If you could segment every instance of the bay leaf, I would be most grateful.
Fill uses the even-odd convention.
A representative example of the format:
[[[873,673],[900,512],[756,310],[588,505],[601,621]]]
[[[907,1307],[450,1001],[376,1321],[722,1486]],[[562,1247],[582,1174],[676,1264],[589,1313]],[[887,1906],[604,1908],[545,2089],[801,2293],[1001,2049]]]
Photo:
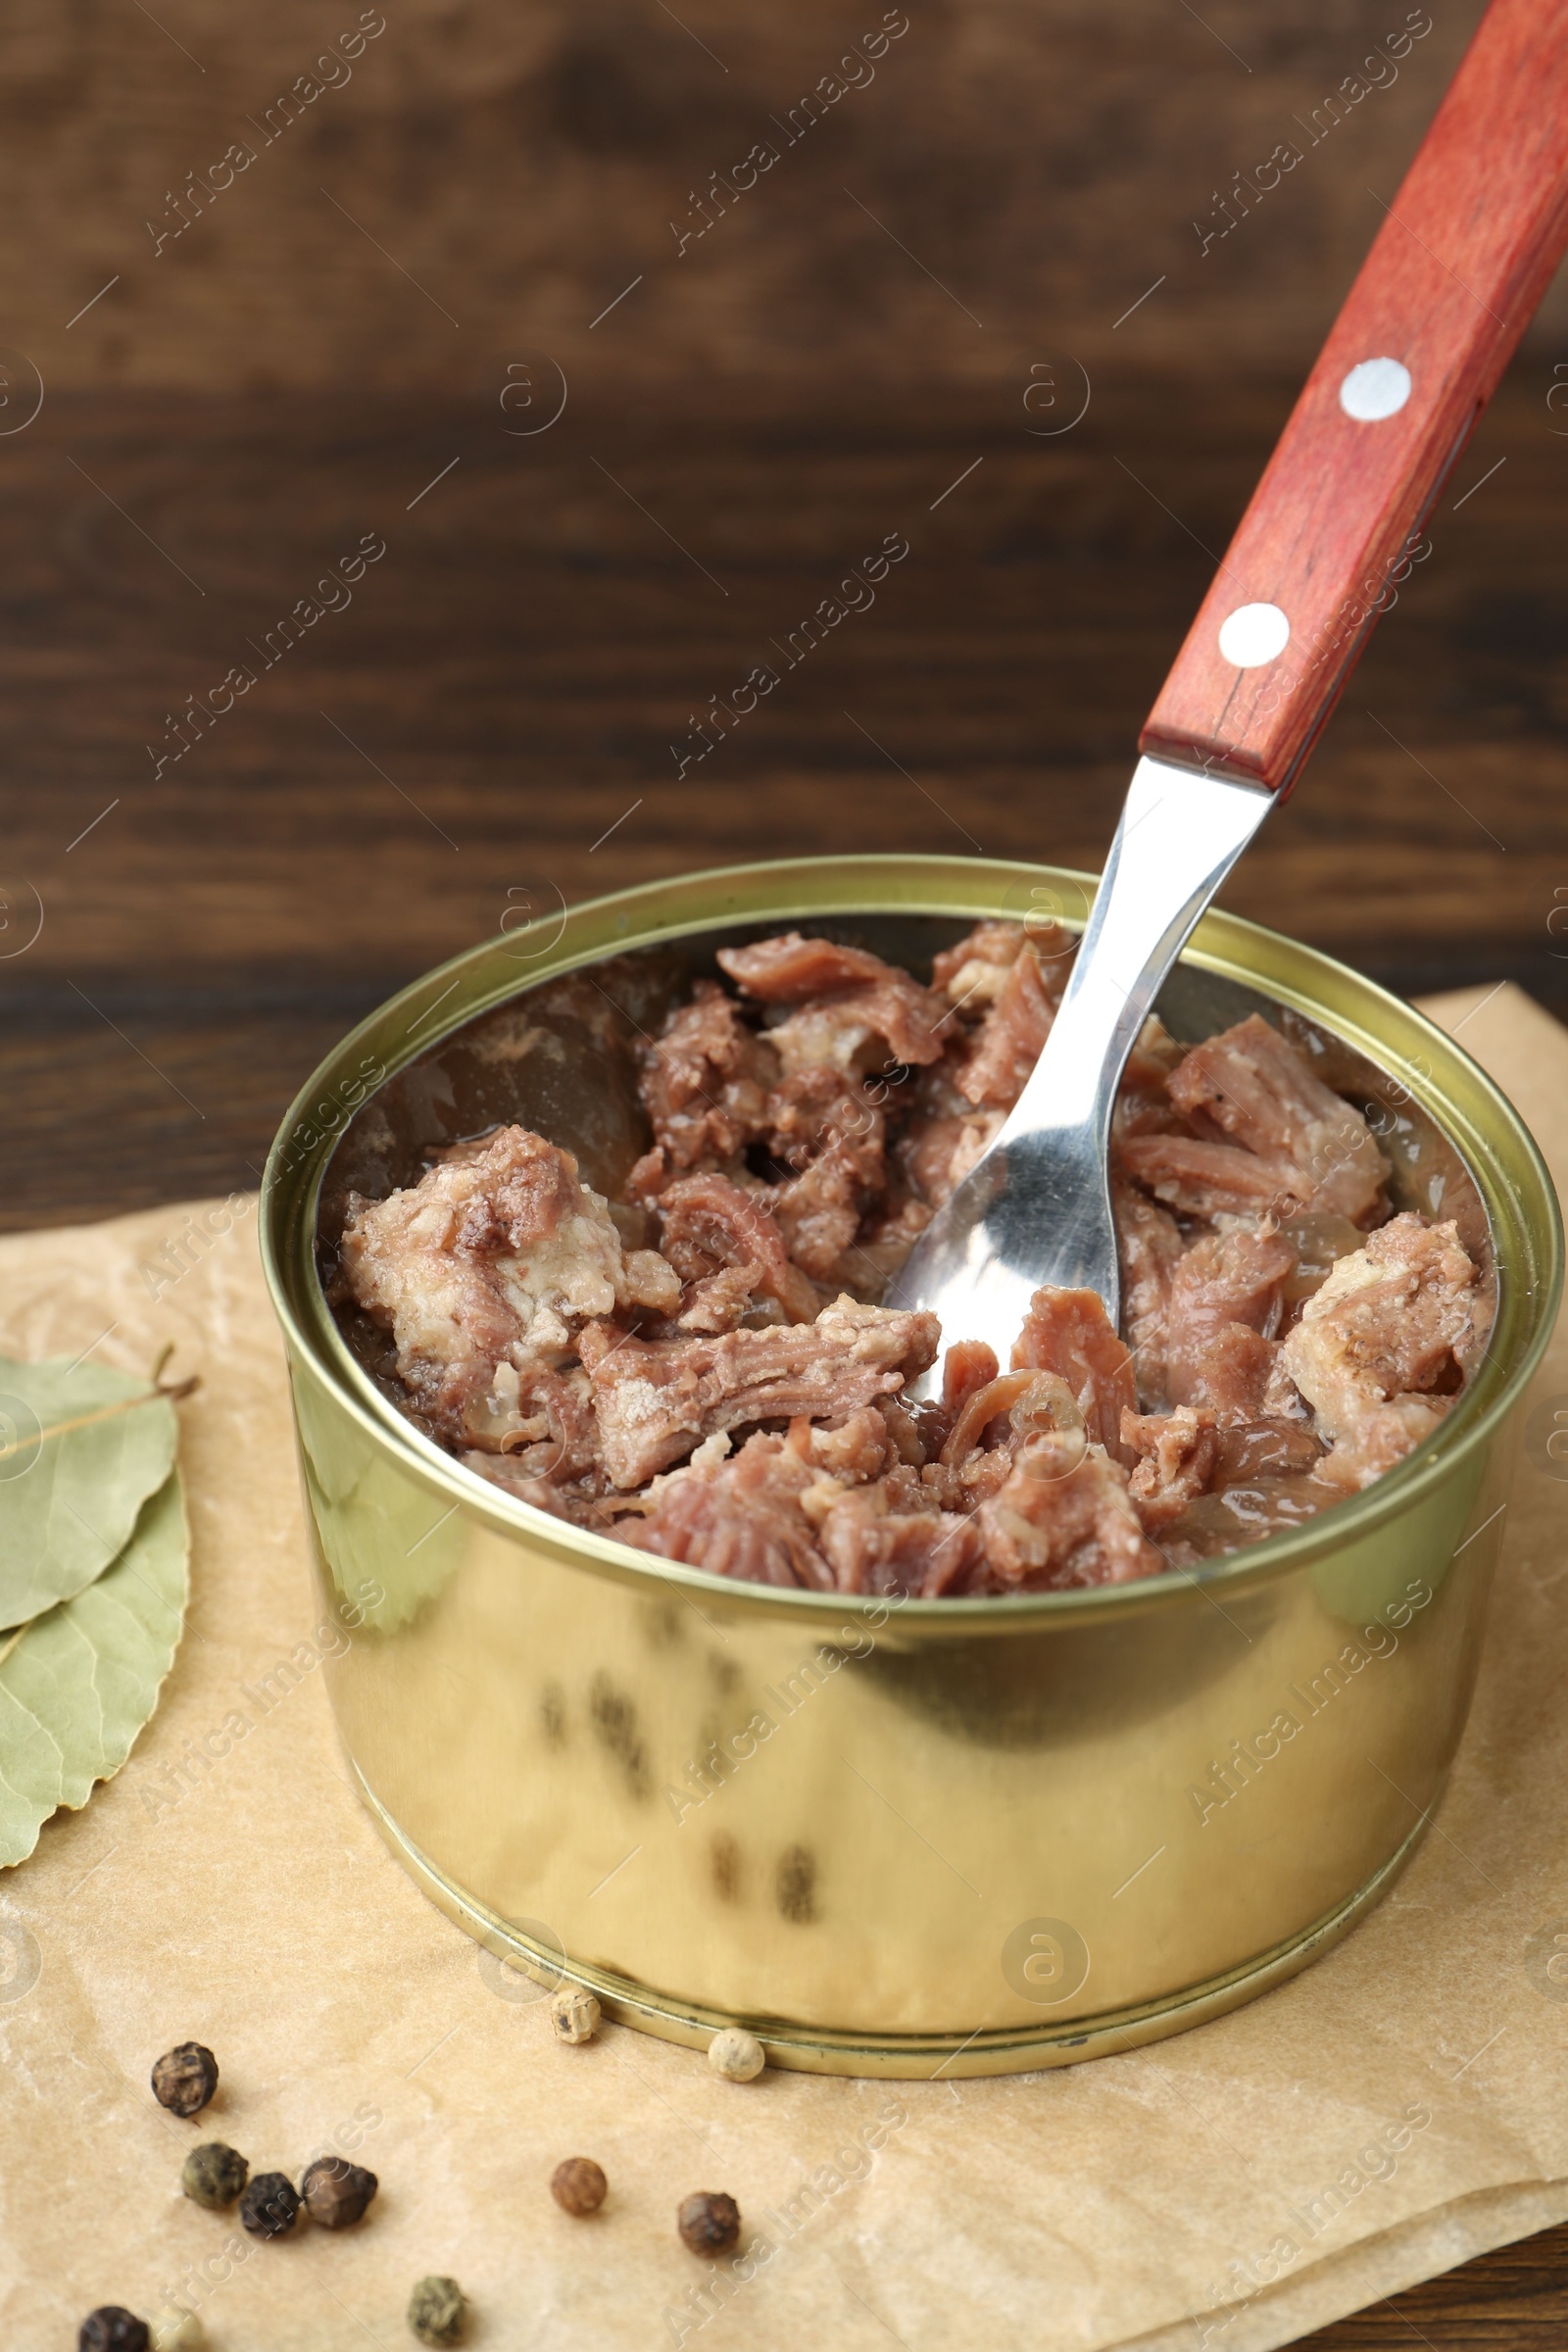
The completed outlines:
[[[174,1470],[139,1514],[133,1534],[112,1566],[88,1588],[23,1626],[0,1655],[0,1868],[17,1864],[33,1850],[42,1822],[58,1807],[80,1808],[96,1784],[118,1772],[154,1709],[179,1641],[188,1590],[188,1536],[179,1475]]]
[[[145,1500],[164,1486],[173,1462],[177,1429],[172,1403],[149,1380],[64,1357],[31,1364],[0,1357],[0,1627],[14,1627],[82,1591],[106,1569],[127,1544]]]

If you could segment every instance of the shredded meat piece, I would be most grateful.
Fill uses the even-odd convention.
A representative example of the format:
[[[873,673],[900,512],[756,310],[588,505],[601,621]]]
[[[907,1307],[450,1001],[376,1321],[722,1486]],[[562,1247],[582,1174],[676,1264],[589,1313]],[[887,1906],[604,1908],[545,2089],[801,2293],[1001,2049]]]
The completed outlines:
[[[874,1281],[883,1290],[903,1265],[914,1244],[931,1220],[932,1210],[925,1202],[908,1197],[888,1213],[872,1219],[856,1241],[852,1263],[858,1279],[849,1287],[858,1290]]]
[[[593,1473],[568,1484],[527,1466],[527,1458],[479,1450],[462,1452],[458,1458],[478,1476],[531,1506],[575,1525],[603,1532],[602,1478]]]
[[[1168,1078],[1183,1057],[1183,1051],[1155,1015],[1148,1016],[1126,1063],[1113,1108],[1111,1134],[1114,1152],[1127,1139],[1181,1132],[1184,1124],[1172,1105],[1168,1092]]]
[[[1202,1218],[1225,1216],[1263,1220],[1288,1215],[1300,1206],[1295,1167],[1285,1160],[1258,1155],[1239,1146],[1213,1142],[1173,1131],[1128,1135],[1120,1141],[1119,1155],[1125,1169],[1159,1200],[1185,1215]]]
[[[720,949],[716,960],[747,994],[769,1004],[800,1004],[813,998],[878,985],[887,977],[909,978],[871,953],[791,931],[742,949]]]
[[[646,1214],[653,1210],[660,1195],[672,1179],[668,1155],[663,1146],[656,1146],[635,1161],[622,1189],[624,1202]]]
[[[984,1590],[996,1592],[1060,1590],[1129,1581],[1162,1572],[1165,1562],[1144,1534],[1130,1496],[1125,1471],[1101,1447],[1058,1432],[1030,1438],[1021,1446],[1000,1491],[981,1503],[978,1514],[986,1563]]]
[[[897,1457],[886,1417],[891,1401],[883,1398],[875,1406],[859,1408],[843,1421],[824,1426],[799,1419],[792,1423],[789,1435],[791,1445],[814,1470],[834,1479],[858,1486],[879,1479]]]
[[[1253,1014],[1232,1028],[1191,1050],[1169,1079],[1171,1102],[1190,1119],[1204,1115],[1246,1150],[1290,1169],[1290,1191],[1303,1205],[1331,1207],[1357,1221],[1365,1220],[1379,1201],[1390,1167],[1360,1113],[1313,1074],[1299,1053],[1259,1015]]]
[[[655,1252],[624,1253],[604,1200],[579,1181],[575,1158],[521,1128],[510,1127],[429,1169],[416,1185],[376,1203],[352,1194],[342,1241],[343,1273],[354,1299],[395,1337],[399,1376],[432,1426],[455,1443],[501,1442],[527,1419],[518,1375],[564,1364],[582,1322],[635,1304],[668,1312],[679,1302],[679,1280]]]
[[[1186,1378],[1179,1384],[1185,1392],[1176,1401],[1212,1407],[1223,1426],[1256,1421],[1264,1412],[1279,1354],[1279,1345],[1241,1322],[1229,1322],[1212,1331],[1200,1362],[1187,1361]]]
[[[1172,1274],[1164,1323],[1166,1393],[1171,1404],[1213,1404],[1223,1417],[1256,1417],[1275,1353],[1271,1342],[1282,1318],[1284,1286],[1296,1268],[1296,1252],[1281,1233],[1241,1228],[1200,1239],[1187,1250]]]
[[[955,1423],[972,1396],[997,1379],[999,1367],[995,1351],[987,1343],[979,1341],[958,1341],[949,1347],[944,1357],[943,1408]]]
[[[647,1516],[618,1520],[614,1531],[621,1541],[643,1550],[716,1574],[766,1585],[831,1591],[836,1579],[817,1547],[814,1528],[801,1508],[800,1496],[813,1482],[814,1472],[783,1437],[760,1433],[750,1438],[731,1461],[691,1465],[657,1481]]]
[[[842,1288],[862,1289],[868,1272],[875,1284],[875,1267],[858,1268],[851,1256],[862,1214],[885,1183],[885,1115],[858,1081],[831,1064],[804,1068],[785,1078],[770,1096],[767,1149],[774,1159],[796,1172],[771,1193],[773,1209],[793,1260],[815,1281]]]
[[[937,953],[932,963],[932,985],[956,1007],[966,999],[974,1008],[968,1016],[976,1020],[985,1005],[994,1003],[1022,948],[1025,935],[1021,922],[983,919],[954,947]]]
[[[858,1229],[863,1189],[849,1156],[832,1148],[804,1172],[775,1190],[774,1209],[796,1262],[818,1282],[857,1289],[863,1287],[846,1260]]]
[[[659,1145],[676,1169],[689,1169],[704,1161],[729,1161],[763,1131],[767,1094],[779,1069],[771,1047],[744,1022],[738,1006],[715,982],[699,978],[690,1002],[672,1009],[658,1040],[639,1048],[641,1097]]]
[[[754,1270],[750,1290],[777,1300],[791,1323],[813,1321],[822,1303],[810,1283],[789,1258],[784,1235],[765,1192],[747,1190],[715,1172],[706,1171],[677,1178],[657,1196],[662,1252],[685,1283],[699,1284],[721,1268]]]
[[[1136,1408],[1137,1396],[1131,1355],[1107,1319],[1104,1303],[1095,1292],[1047,1287],[1034,1293],[1027,1317],[1012,1350],[1012,1368],[1053,1372],[1061,1376],[1076,1399],[1090,1438],[1111,1454],[1120,1455],[1122,1413]]]
[[[729,1461],[701,1461],[654,1481],[647,1517],[620,1523],[616,1533],[636,1546],[709,1571],[764,1583],[859,1593],[934,1596],[962,1586],[979,1561],[979,1529],[973,1518],[925,1506],[917,1483],[912,1490],[898,1475],[878,1477],[887,1455],[878,1413],[861,1410],[837,1429],[823,1430],[797,1420],[786,1437],[757,1434]]]
[[[1478,1326],[1478,1270],[1459,1241],[1454,1221],[1429,1226],[1407,1211],[1371,1234],[1364,1248],[1339,1260],[1283,1345],[1282,1366],[1315,1412],[1319,1431],[1333,1443],[1321,1474],[1344,1487],[1363,1487],[1406,1453],[1434,1429],[1485,1334]]]
[[[1157,1015],[1152,1013],[1145,1020],[1125,1064],[1121,1093],[1139,1096],[1155,1091],[1166,1093],[1169,1078],[1184,1057],[1184,1050],[1171,1035]]]
[[[684,1289],[679,1312],[672,1320],[677,1334],[713,1336],[734,1329],[751,1310],[763,1269],[755,1263],[744,1263],[723,1268],[690,1282]],[[663,1331],[656,1331],[649,1336],[663,1337]],[[776,1313],[776,1320],[786,1320],[781,1313]]]
[[[983,919],[958,943],[933,957],[933,987],[945,995],[960,1016],[976,1023],[1003,993],[1007,975],[1028,945],[1041,965],[1063,967],[1060,978],[1053,983],[1051,994],[1058,997],[1065,984],[1066,964],[1076,947],[1072,935],[1054,920],[1022,922]]]
[[[800,1070],[782,1080],[768,1097],[767,1150],[774,1159],[797,1174],[828,1151],[839,1151],[855,1168],[867,1194],[880,1187],[884,1178],[885,1114],[859,1081],[832,1064],[817,1064]]]
[[[1008,1110],[1019,1098],[1049,1034],[1067,973],[1064,964],[1044,969],[1033,945],[1025,942],[1008,969],[994,1002],[988,1006],[969,1053],[956,1078],[959,1093],[973,1105]]]
[[[964,1341],[956,1343],[945,1351],[940,1401],[925,1403],[916,1408],[915,1418],[926,1461],[936,1461],[972,1397],[997,1379],[998,1367],[994,1349],[985,1342]]]
[[[1438,1396],[1411,1395],[1395,1397],[1386,1404],[1369,1408],[1353,1432],[1334,1445],[1320,1466],[1319,1477],[1342,1491],[1356,1491],[1392,1469],[1437,1429],[1448,1410],[1449,1398]]]
[[[1121,1428],[1123,1442],[1138,1457],[1130,1482],[1130,1495],[1145,1532],[1152,1536],[1179,1519],[1198,1496],[1208,1491],[1214,1480],[1219,1454],[1219,1442],[1213,1410],[1182,1405],[1163,1415],[1123,1414]]]
[[[1166,1395],[1165,1325],[1172,1282],[1184,1249],[1180,1228],[1169,1212],[1125,1181],[1112,1179],[1113,1219],[1117,1235],[1122,1292],[1122,1322],[1133,1362],[1140,1398],[1156,1402]]]
[[[912,1409],[897,1397],[885,1397],[877,1400],[875,1408],[883,1422],[891,1460],[917,1469],[927,1460],[928,1454],[919,1409]]]
[[[958,1106],[918,1110],[897,1148],[898,1164],[919,1197],[934,1208],[941,1206],[985,1152],[1003,1124],[1005,1114],[1000,1109],[968,1111],[956,1095],[946,1068],[924,1075],[940,1082],[941,1092],[951,1098]]]
[[[561,1372],[531,1366],[518,1373],[504,1364],[496,1369],[493,1393],[514,1406],[516,1419],[496,1444],[481,1436],[479,1449],[494,1450],[515,1461],[523,1477],[546,1477],[556,1484],[567,1483],[598,1469],[598,1431],[587,1377],[578,1366]]]
[[[930,1489],[932,1499],[945,1499],[969,1512],[1000,1492],[1011,1474],[1019,1447],[1014,1443],[1009,1419],[1003,1442],[991,1446],[971,1449],[957,1470],[939,1461],[921,1473],[922,1483]],[[1068,1433],[1061,1460],[1069,1464],[1087,1454],[1087,1443],[1081,1431]]]
[[[973,1517],[934,1510],[902,1511],[890,1508],[887,1488],[878,1485],[849,1492],[832,1504],[821,1524],[819,1544],[841,1592],[899,1593],[932,1599],[963,1587],[979,1562],[981,1533]]]
[[[1017,1370],[996,1378],[969,1394],[941,1450],[941,1462],[948,1468],[960,1469],[973,1449],[980,1446],[989,1427],[1005,1414],[1010,1421],[1013,1409],[1043,1377],[1030,1370]]]
[[[717,961],[748,995],[769,1005],[793,1005],[801,1008],[766,1032],[788,1074],[823,1062],[847,1071],[863,1067],[874,1040],[897,1061],[914,1067],[939,1060],[945,1047],[938,1026],[948,1009],[942,1000],[902,970],[865,952],[792,933],[748,948],[718,951]]]
[[[731,1331],[718,1337],[649,1343],[626,1337],[608,1323],[593,1324],[582,1334],[581,1354],[592,1384],[605,1468],[615,1487],[629,1491],[682,1458],[701,1439],[772,1418],[837,1419],[882,1395],[892,1395],[935,1359],[939,1327],[933,1314],[887,1311],[841,1298],[810,1325]]]

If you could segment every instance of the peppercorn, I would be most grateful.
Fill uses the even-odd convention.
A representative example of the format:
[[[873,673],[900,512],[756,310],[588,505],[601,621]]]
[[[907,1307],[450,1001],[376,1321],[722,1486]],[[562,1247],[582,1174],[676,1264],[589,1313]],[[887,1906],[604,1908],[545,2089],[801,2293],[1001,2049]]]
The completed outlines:
[[[582,2156],[564,2160],[556,2169],[551,2180],[551,2193],[563,2210],[576,2217],[585,2217],[597,2211],[603,2204],[608,2191],[608,2182],[602,2168],[592,2160]]]
[[[242,2154],[221,2142],[200,2144],[187,2155],[181,2171],[181,2185],[186,2196],[209,2210],[217,2211],[233,2203],[245,2189],[248,2177],[248,2162]]]
[[[682,2241],[693,2253],[715,2256],[729,2252],[738,2240],[741,2218],[738,2206],[733,2198],[723,2192],[696,2192],[686,2198],[678,2209],[677,2226]]]
[[[552,1995],[550,2012],[553,2030],[558,2039],[568,2044],[580,2044],[592,2038],[601,2023],[601,2007],[596,1997],[580,1988],[563,1987]]]
[[[105,2306],[92,2311],[81,2325],[78,2336],[78,2352],[149,2352],[150,2338],[146,2323],[122,2307]]]
[[[300,2180],[302,2200],[313,2221],[329,2230],[348,2228],[360,2221],[378,2190],[378,2178],[367,2169],[351,2164],[340,2156],[328,2155],[313,2162]]]
[[[420,2279],[413,2289],[407,2311],[408,2326],[417,2339],[426,2345],[447,2346],[460,2342],[465,2329],[466,2304],[458,2282],[450,2278],[432,2275]]]
[[[204,2352],[207,2340],[203,2325],[194,2313],[181,2307],[170,2306],[155,2317],[151,2324],[152,2352]]]
[[[766,2063],[761,2043],[751,2034],[739,2029],[726,2029],[714,2035],[708,2050],[709,2063],[715,2073],[729,2081],[750,2082],[762,2072]]]
[[[150,2079],[154,2094],[165,2108],[183,2118],[192,2118],[211,2102],[217,2087],[220,2071],[211,2049],[192,2041],[173,2047],[156,2062]]]
[[[248,2232],[260,2238],[270,2239],[287,2234],[294,2228],[300,2205],[299,2195],[286,2175],[274,2172],[259,2175],[251,2180],[240,2200],[239,2219]]]

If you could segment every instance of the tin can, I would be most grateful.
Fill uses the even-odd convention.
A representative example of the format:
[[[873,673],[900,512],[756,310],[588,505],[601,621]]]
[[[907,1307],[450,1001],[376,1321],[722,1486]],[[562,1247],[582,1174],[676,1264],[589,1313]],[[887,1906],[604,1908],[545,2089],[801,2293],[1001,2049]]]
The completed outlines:
[[[318,1251],[349,1180],[411,1181],[422,1147],[515,1116],[574,1150],[602,1190],[643,1146],[629,1045],[719,944],[803,924],[918,966],[982,916],[1084,918],[1094,879],[1058,869],[945,858],[866,857],[771,863],[664,881],[525,922],[406,989],[345,1040],[299,1098],[271,1152],[262,1198],[265,1264],[287,1343],[308,1522],[325,1603],[352,1637],[329,1670],[332,1705],[358,1783],[385,1839],[429,1895],[493,1953],[498,1987],[516,1999],[565,1981],[592,1989],[612,2017],[691,2045],[742,2023],[781,2067],[867,2076],[951,2077],[1026,2070],[1127,2048],[1220,2014],[1298,1971],[1374,1904],[1411,1854],[1440,1797],[1471,1699],[1523,1392],[1549,1334],[1561,1282],[1562,1232],[1549,1177],[1520,1117],[1482,1070],[1421,1014],[1325,956],[1230,915],[1206,915],[1161,1000],[1174,1033],[1191,1043],[1257,1006],[1312,1023],[1395,1149],[1407,1204],[1468,1217],[1490,1240],[1499,1291],[1493,1348],[1436,1435],[1376,1484],[1302,1525],[1205,1566],[1127,1586],[1013,1598],[879,1601],[739,1584],[647,1556],[531,1509],[470,1474],[400,1414],[379,1365],[346,1337],[324,1294]]]

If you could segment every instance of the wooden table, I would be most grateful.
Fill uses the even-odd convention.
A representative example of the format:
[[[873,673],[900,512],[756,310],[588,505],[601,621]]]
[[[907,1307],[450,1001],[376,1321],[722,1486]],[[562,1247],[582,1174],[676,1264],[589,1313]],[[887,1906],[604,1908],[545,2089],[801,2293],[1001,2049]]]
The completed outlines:
[[[351,399],[63,398],[0,449],[7,760],[0,975],[8,1116],[0,1140],[0,1223],[14,1229],[253,1184],[287,1101],[340,1033],[395,986],[498,925],[510,906],[553,904],[698,865],[816,851],[900,848],[1101,861],[1141,718],[1294,394],[1291,382],[1145,375],[1102,389],[1072,432],[1038,438],[1016,393],[837,412],[831,427],[797,423],[757,397],[678,409],[573,407],[547,432],[514,436],[490,385],[465,406]],[[1519,363],[1432,520],[1432,549],[1383,626],[1299,794],[1274,817],[1224,895],[1227,905],[1344,956],[1402,992],[1507,976],[1568,1011],[1568,798],[1561,792],[1568,592],[1551,516],[1568,462],[1548,368]],[[1568,2317],[1568,2229],[1499,2252],[1322,2332],[1318,2345],[1556,2346]],[[776,648],[889,533],[909,542],[875,598],[790,668]],[[765,661],[781,681],[754,714],[681,774],[695,720]],[[276,624],[309,598],[325,608],[285,653]],[[327,584],[365,538],[386,551],[341,588]],[[256,681],[216,716],[213,691],[236,667]]]

